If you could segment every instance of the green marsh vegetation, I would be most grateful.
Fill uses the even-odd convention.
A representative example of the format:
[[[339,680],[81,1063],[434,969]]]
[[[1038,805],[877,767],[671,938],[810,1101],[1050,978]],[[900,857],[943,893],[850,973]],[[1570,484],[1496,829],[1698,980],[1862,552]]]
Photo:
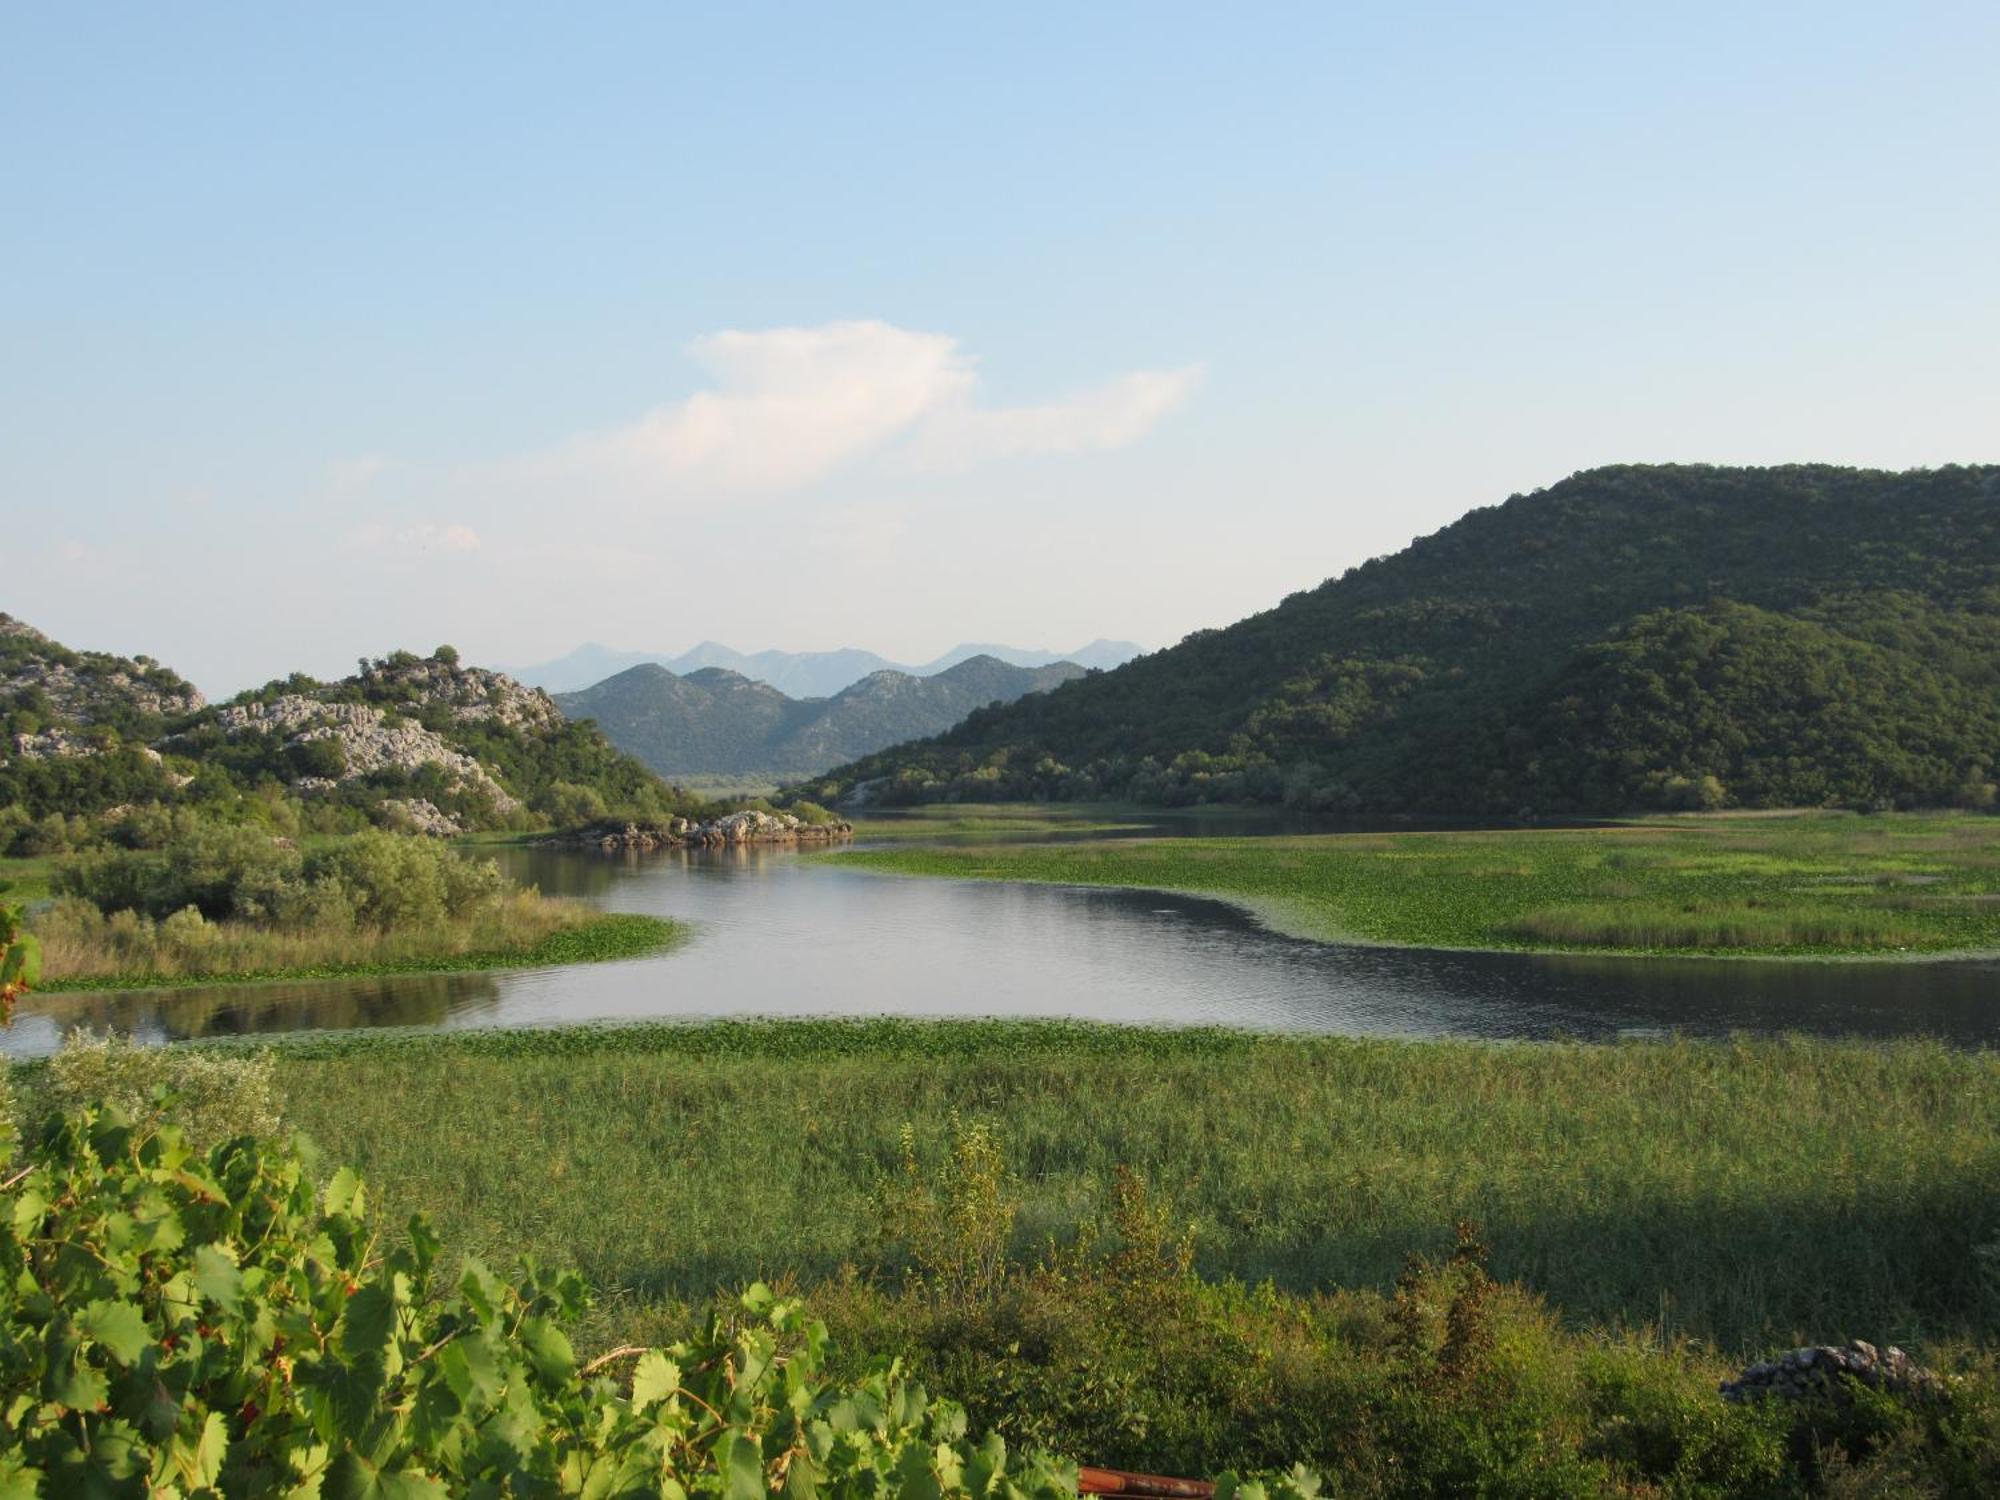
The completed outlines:
[[[1028,803],[930,804],[901,808],[884,815],[857,814],[853,820],[857,840],[927,839],[985,834],[1020,836],[1053,833],[1121,832],[1145,829],[1156,824],[1158,815],[1129,803],[1063,804]]]
[[[1220,896],[1249,905],[1282,930],[1321,939],[1441,946],[1707,955],[1892,956],[2000,949],[2000,820],[1981,814],[1814,814],[1775,817],[1687,816],[1594,827],[1228,838],[1120,840],[850,851],[833,856],[859,867],[902,874],[1156,888]]]
[[[17,858],[0,858],[0,892],[12,900],[25,902],[45,899],[50,893],[50,878],[56,862],[49,857],[21,857]]]
[[[821,1279],[868,1258],[871,1194],[902,1165],[906,1123],[922,1163],[942,1160],[951,1115],[990,1126],[1021,1189],[1010,1254],[1073,1238],[1108,1209],[1120,1168],[1137,1173],[1195,1234],[1195,1265],[1205,1276],[1310,1288],[1389,1288],[1410,1251],[1446,1251],[1457,1218],[1482,1225],[1495,1276],[1530,1287],[1575,1326],[1659,1327],[1738,1352],[1844,1335],[1905,1340],[2000,1336],[2000,1285],[1988,1281],[1982,1248],[2000,1240],[2000,1060],[1923,1043],[1636,1043],[1613,1046],[1387,1042],[1035,1023],[754,1022],[424,1036],[349,1034],[296,1040],[277,1051],[286,1114],[334,1156],[363,1168],[396,1216],[422,1206],[457,1243],[572,1259],[595,1285],[642,1299],[687,1298],[759,1277]]]
[[[5,1079],[41,1172],[69,1183],[64,1234],[88,1236],[99,1189],[171,1212],[194,1231],[150,1247],[134,1310],[90,1308],[77,1342],[30,1316],[15,1331],[25,1358],[70,1361],[114,1425],[140,1343],[127,1326],[181,1317],[175,1302],[143,1292],[199,1244],[222,1240],[241,1266],[286,1265],[206,1316],[229,1331],[197,1366],[159,1337],[161,1378],[189,1380],[179,1436],[155,1437],[166,1463],[311,1465],[351,1444],[386,1476],[456,1473],[495,1455],[483,1442],[433,1444],[439,1423],[484,1422],[476,1383],[395,1419],[401,1387],[369,1375],[359,1317],[300,1348],[295,1379],[271,1384],[254,1320],[308,1315],[329,1243],[355,1298],[390,1299],[411,1391],[432,1381],[422,1354],[441,1338],[469,1338],[536,1388],[530,1460],[640,1448],[661,1346],[689,1389],[762,1442],[739,1450],[715,1424],[682,1424],[673,1453],[693,1476],[761,1459],[774,1485],[792,1391],[825,1406],[923,1388],[928,1403],[877,1431],[891,1459],[913,1446],[938,1465],[872,1494],[1014,1493],[957,1482],[998,1433],[1011,1471],[1026,1454],[1186,1474],[1310,1471],[1267,1491],[1282,1500],[1340,1496],[1737,1496],[1991,1493],[2000,1480],[2000,1306],[1991,1272],[2000,1166],[2000,1071],[1989,1057],[1925,1046],[1647,1044],[1615,1047],[1398,1044],[1030,1023],[804,1023],[302,1038],[279,1047],[142,1049],[89,1036]],[[1851,1334],[1902,1341],[1950,1377],[1937,1401],[1858,1389],[1845,1400],[1729,1405],[1716,1390],[1752,1353]],[[316,1459],[310,1392],[338,1358],[383,1422],[362,1454],[351,1401]],[[80,1430],[45,1402],[16,1436],[57,1458]],[[107,1260],[36,1258],[37,1276],[94,1276],[134,1242],[104,1241]],[[1063,1465],[1035,1459],[1019,1483],[1062,1490]],[[194,1266],[197,1289],[236,1287],[211,1258]],[[303,1159],[272,1139],[294,1127],[317,1142]],[[225,1214],[200,1189],[209,1176],[235,1184]],[[758,1394],[741,1416],[721,1396],[741,1380]],[[157,1127],[162,1111],[187,1130],[193,1156]],[[413,1206],[431,1222],[395,1232]]]
[[[45,954],[44,990],[211,983],[216,981],[529,966],[634,956],[664,946],[680,934],[675,924],[636,915],[607,914],[507,884],[492,863],[428,839],[372,832],[300,848],[249,826],[197,824],[161,849],[106,849],[61,863],[51,874],[56,899],[30,919]]]
[[[358,1166],[383,1225],[421,1207],[442,1243],[501,1267],[523,1254],[578,1270],[593,1303],[570,1328],[578,1366],[618,1349],[757,1329],[736,1291],[762,1277],[828,1324],[822,1379],[853,1383],[888,1357],[1018,1454],[1039,1446],[1074,1460],[1189,1474],[1308,1465],[1336,1495],[1679,1496],[1988,1492],[2000,1478],[1999,1290],[1988,1271],[2000,1229],[2000,1069],[1990,1057],[1931,1046],[1812,1043],[1483,1046],[1129,1030],[1044,1023],[807,1022],[303,1038],[266,1052],[179,1048],[161,1058],[242,1059],[242,1100],[210,1083],[208,1110],[278,1107],[329,1162]],[[1715,1388],[1752,1354],[1849,1335],[1899,1341],[1956,1377],[1948,1404],[1931,1408],[1865,1392],[1846,1404],[1730,1406]],[[71,1061],[13,1069],[27,1112],[94,1087],[132,1099],[131,1051],[86,1042]]]

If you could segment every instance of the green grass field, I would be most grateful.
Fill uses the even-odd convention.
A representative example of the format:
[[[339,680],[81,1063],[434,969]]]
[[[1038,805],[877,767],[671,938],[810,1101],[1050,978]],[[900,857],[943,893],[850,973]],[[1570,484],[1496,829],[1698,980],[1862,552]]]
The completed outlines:
[[[798,1022],[423,1035],[318,1034],[255,1056],[240,1047],[88,1050],[8,1071],[16,1111],[42,1139],[46,1108],[105,1091],[158,1108],[147,1074],[178,1077],[213,1140],[275,1103],[316,1141],[315,1176],[354,1162],[385,1232],[419,1209],[442,1235],[447,1267],[470,1250],[504,1273],[522,1256],[581,1267],[597,1291],[575,1345],[589,1359],[683,1338],[760,1275],[828,1320],[834,1371],[850,1376],[892,1357],[1017,1452],[1039,1446],[1080,1461],[1193,1476],[1308,1465],[1328,1496],[1769,1500],[1769,1496],[1992,1495],[2000,1483],[2000,1306],[1992,1271],[2000,1225],[2000,1059],[1917,1044],[1494,1045],[1368,1042],[1021,1023]],[[1727,1404],[1717,1390],[1753,1354],[1852,1335],[1900,1342],[1948,1376],[1943,1398]]]
[[[363,1168],[393,1220],[421,1206],[459,1246],[575,1262],[599,1288],[627,1300],[693,1297],[758,1277],[816,1280],[868,1259],[870,1191],[895,1164],[905,1123],[934,1160],[951,1114],[994,1126],[1020,1187],[1017,1253],[1101,1219],[1118,1167],[1134,1168],[1195,1232],[1202,1272],[1293,1288],[1387,1288],[1410,1252],[1444,1247],[1459,1217],[1483,1227],[1495,1274],[1543,1293],[1573,1326],[1654,1326],[1740,1351],[1852,1336],[1905,1341],[2000,1334],[2000,1288],[1987,1275],[2000,1230],[2000,1058],[1935,1046],[1810,1043],[1543,1045],[1407,1043],[1020,1023],[884,1022],[728,1024],[423,1036],[329,1035],[279,1049],[287,1113],[329,1156]]]
[[[854,816],[855,837],[863,841],[950,838],[984,835],[1029,836],[1054,833],[1077,834],[1141,830],[1157,825],[1158,814],[1128,803],[1082,804],[994,803],[970,805],[932,804]]]
[[[1313,938],[1437,946],[1667,954],[1891,957],[2000,949],[2000,819],[1975,815],[1809,815],[1772,818],[1686,817],[1586,828],[1313,835],[1304,837],[1123,839],[1053,844],[985,844],[847,851],[823,856],[885,873],[1155,888],[1222,896],[1248,905],[1281,930]]]
[[[50,857],[0,858],[0,892],[7,900],[15,902],[31,902],[46,899],[50,894],[50,880],[55,861]]]

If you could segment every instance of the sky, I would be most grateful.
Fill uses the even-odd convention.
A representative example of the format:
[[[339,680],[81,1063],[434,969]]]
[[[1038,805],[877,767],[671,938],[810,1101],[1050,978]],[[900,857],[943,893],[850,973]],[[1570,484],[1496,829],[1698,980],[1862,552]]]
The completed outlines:
[[[1606,462],[1829,462],[1896,468],[2000,460],[2000,5],[1979,3],[1550,5],[536,6],[0,6],[0,607],[75,646],[155,655],[216,696],[296,670],[336,676],[361,656],[450,642],[478,663],[530,664],[589,641],[671,652],[711,637],[745,650],[856,647],[921,661],[964,639],[1066,649],[1103,635],[1156,647],[1259,610],[1485,505]]]

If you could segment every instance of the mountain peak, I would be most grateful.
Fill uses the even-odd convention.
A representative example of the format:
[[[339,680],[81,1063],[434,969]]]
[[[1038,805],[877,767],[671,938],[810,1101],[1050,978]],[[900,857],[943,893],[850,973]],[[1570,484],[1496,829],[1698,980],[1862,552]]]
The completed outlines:
[[[1109,670],[1142,653],[1134,642],[1100,639],[1074,651],[1059,652],[986,643],[963,643],[927,663],[912,665],[892,661],[860,647],[801,652],[774,650],[745,653],[710,638],[676,655],[618,650],[591,643],[550,662],[515,669],[513,675],[523,682],[557,692],[576,692],[641,662],[654,662],[681,676],[708,667],[725,668],[770,685],[796,699],[831,697],[877,670],[896,670],[918,677],[936,675],[967,659],[985,655],[1015,667],[1040,668],[1068,661],[1086,668]]]
[[[945,730],[976,709],[1050,687],[1084,672],[1071,663],[1023,669],[988,656],[977,656],[927,678],[890,666],[876,669],[827,697],[794,698],[726,667],[703,667],[677,677],[663,668],[632,669],[578,692],[557,695],[557,703],[574,716],[593,718],[611,740],[669,777],[797,778],[895,742]]]

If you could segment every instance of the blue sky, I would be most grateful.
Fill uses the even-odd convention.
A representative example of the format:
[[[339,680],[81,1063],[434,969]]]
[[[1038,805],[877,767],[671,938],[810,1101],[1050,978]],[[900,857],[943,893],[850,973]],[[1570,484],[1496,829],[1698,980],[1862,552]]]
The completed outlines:
[[[1604,461],[1828,461],[1899,467],[2000,458],[2000,11],[1982,5],[791,7],[11,7],[0,13],[0,514],[13,556],[0,605],[75,644],[156,654],[213,692],[449,639],[478,661],[530,662],[589,639],[672,651],[709,636],[746,648],[856,645],[921,660],[964,638],[1064,647],[1104,634],[1156,644],[1239,617],[1483,505]]]

